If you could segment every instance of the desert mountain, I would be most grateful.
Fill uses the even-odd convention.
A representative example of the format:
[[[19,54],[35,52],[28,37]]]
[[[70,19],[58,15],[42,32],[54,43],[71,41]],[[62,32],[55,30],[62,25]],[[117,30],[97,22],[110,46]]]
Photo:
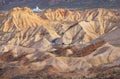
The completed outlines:
[[[9,12],[5,14],[1,14],[2,19],[1,20],[1,32],[7,33],[11,33],[11,35],[13,31],[16,35],[15,34],[15,38],[19,38],[23,40],[27,40],[28,39],[24,37],[29,37],[29,34],[30,36],[33,30],[33,35],[38,35],[38,38],[40,38],[40,32],[39,34],[41,28],[43,28],[45,32],[45,34],[48,34],[47,39],[50,41],[60,38],[58,42],[66,44],[69,44],[77,42],[77,40],[80,40],[85,43],[95,39],[113,30],[119,26],[119,22],[120,18],[119,14],[119,10],[104,9],[100,8],[99,9],[83,10],[77,10],[77,11],[66,9],[61,9],[63,8],[57,9],[49,9],[47,10],[43,13],[36,13],[32,12],[29,8],[25,7],[26,8],[14,8]],[[20,34],[20,37],[16,37],[19,36]],[[36,39],[35,37],[34,40]],[[44,33],[43,34],[44,36]],[[4,40],[4,37],[3,38]]]
[[[65,9],[61,9],[51,10],[50,9],[45,12],[44,15],[48,20],[53,21],[59,22],[63,22],[64,23],[58,26],[57,30],[61,28],[59,26],[62,26],[61,30],[62,28],[65,31],[66,28],[67,30],[69,25],[66,24],[70,24],[73,25],[70,23],[79,23],[78,26],[79,27],[74,27],[68,31],[67,31],[63,37],[70,39],[68,40],[72,40],[72,38],[77,34],[75,33],[79,34],[79,32],[81,31],[77,32],[78,29],[82,30],[83,29],[84,30],[86,34],[85,33],[84,41],[87,41],[92,40],[99,37],[100,36],[105,33],[107,33],[117,26],[118,26],[119,14],[120,13],[116,10],[112,10],[104,9],[98,8],[100,9],[85,10],[77,11]],[[82,29],[80,28],[82,27]],[[115,23],[116,22],[118,23]],[[73,34],[74,33],[76,34]]]
[[[58,35],[53,31],[55,30],[51,30],[52,28],[52,26],[51,28],[52,24],[50,24],[48,20],[44,19],[40,16],[32,12],[33,11],[26,7],[22,8],[17,7],[19,8],[14,8],[8,13],[6,15],[2,22],[1,30],[5,32],[10,32],[16,30],[20,31],[26,28],[33,27],[39,27],[44,26],[44,28],[45,28],[49,31],[50,35],[52,32],[52,34],[53,39],[55,35],[57,38]]]
[[[33,11],[26,7],[24,8],[14,8],[9,12],[5,14],[1,14],[1,27],[1,31],[6,32],[14,32],[14,31],[19,33],[19,31],[22,36],[19,37],[26,39],[25,38],[25,37],[29,37],[29,30],[32,28],[36,28],[34,31],[36,32],[33,35],[41,34],[37,32],[41,31],[39,29],[44,28],[46,32],[45,34],[48,33],[49,39],[49,41],[60,38],[59,39],[58,43],[62,43],[67,44],[75,43],[78,40],[80,40],[85,43],[95,39],[105,34],[118,27],[119,25],[120,16],[119,15],[119,11],[117,10],[106,9],[98,8],[100,9],[82,10],[77,10],[77,11],[66,9],[61,9],[63,8],[57,9],[49,9],[42,13],[41,14],[32,12]],[[38,27],[38,30],[35,30],[37,29]],[[38,39],[40,37],[39,35]],[[28,35],[23,35],[26,34]]]
[[[31,9],[24,7],[26,8],[15,8],[8,12],[9,13],[2,14],[0,15],[1,19],[0,18],[1,23],[0,30],[0,69],[1,67],[0,74],[0,78],[5,79],[10,78],[14,79],[19,78],[17,79],[24,78],[37,78],[35,77],[41,78],[44,76],[51,78],[49,79],[54,79],[55,75],[64,77],[65,76],[69,76],[75,79],[79,78],[83,76],[91,78],[94,76],[94,72],[90,69],[100,68],[104,69],[113,67],[120,66],[120,61],[119,63],[120,55],[119,53],[120,49],[119,41],[120,43],[120,38],[119,34],[120,30],[119,24],[120,18],[120,11],[117,9],[105,9],[101,8],[95,9],[75,10],[63,9],[62,8],[56,9],[49,9],[41,13],[35,13],[30,10]],[[43,75],[42,72],[46,73],[46,75]],[[32,76],[28,75],[32,73]],[[13,72],[14,73],[9,73],[9,72]]]
[[[2,27],[3,27],[2,30],[4,31],[8,31],[6,32],[13,30],[13,28],[15,28],[19,30],[23,29],[27,27],[41,26],[42,25],[47,24],[47,23],[44,19],[44,21],[38,16],[32,12],[29,8],[25,7],[25,8],[20,9],[22,8],[13,8],[15,9],[11,10],[11,12],[9,12],[6,16],[7,19],[5,19]]]
[[[25,6],[33,8],[37,5],[38,6],[42,8],[48,8],[52,7],[53,8],[60,7],[75,8],[120,8],[119,3],[120,5],[120,1],[118,0],[0,0],[0,9],[4,10],[7,9],[7,10],[12,8],[15,7],[25,7]]]

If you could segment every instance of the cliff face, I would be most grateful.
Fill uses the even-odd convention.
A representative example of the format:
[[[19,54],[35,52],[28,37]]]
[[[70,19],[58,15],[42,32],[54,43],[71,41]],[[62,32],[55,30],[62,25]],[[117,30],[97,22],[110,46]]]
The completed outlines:
[[[35,13],[30,10],[31,9],[24,7],[26,8],[15,8],[10,11],[9,12],[4,14],[0,14],[0,19],[1,23],[0,30],[0,67],[2,71],[1,70],[0,78],[7,78],[5,79],[11,78],[15,78],[19,77],[26,78],[26,73],[28,77],[31,72],[35,74],[34,70],[35,71],[46,71],[48,75],[48,76],[52,74],[59,74],[67,76],[66,72],[70,77],[75,75],[80,78],[79,76],[91,76],[90,70],[91,68],[100,67],[105,67],[109,68],[115,66],[120,65],[119,59],[120,57],[120,52],[119,54],[120,48],[120,38],[119,34],[120,30],[119,26],[120,26],[119,22],[120,20],[120,11],[117,9],[104,9],[100,8],[96,9],[76,10],[62,9],[63,8],[57,9],[51,9],[47,10],[42,13]],[[75,74],[71,74],[71,72],[75,72]],[[7,73],[9,72],[13,72],[14,70],[14,73]]]

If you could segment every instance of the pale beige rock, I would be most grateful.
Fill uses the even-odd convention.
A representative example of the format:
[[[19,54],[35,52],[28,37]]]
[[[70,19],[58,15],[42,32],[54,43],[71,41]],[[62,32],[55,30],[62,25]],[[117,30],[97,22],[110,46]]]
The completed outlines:
[[[120,29],[119,28],[119,15],[115,14],[118,13],[111,10],[105,9],[94,9],[81,11],[77,11],[67,10],[63,9],[49,10],[42,14],[47,18],[45,19],[41,17],[34,13],[28,8],[14,8],[12,11],[7,14],[6,19],[4,19],[4,23],[1,28],[0,35],[0,56],[2,57],[3,55],[7,58],[6,54],[11,53],[11,54],[13,58],[17,58],[22,57],[21,59],[16,60],[17,64],[20,64],[24,66],[25,65],[20,63],[23,62],[27,62],[26,66],[28,67],[28,70],[41,70],[49,66],[51,66],[57,70],[59,72],[76,71],[76,70],[80,71],[84,74],[87,70],[93,67],[97,67],[106,64],[116,61],[120,56],[120,49],[119,45],[120,41],[119,34]],[[92,44],[92,41],[99,39],[100,41],[102,40],[106,41],[106,44],[100,47],[92,53],[86,56],[82,57],[65,57],[75,53],[71,49],[65,50],[66,56],[60,57],[56,54],[55,56],[53,49],[57,49],[57,47],[54,48],[52,45],[52,39],[57,38],[59,37],[64,44],[78,43],[79,46],[82,41],[86,46],[86,42],[91,42],[88,44]],[[76,19],[79,23],[79,25],[75,26],[69,30],[65,32],[63,36],[57,33],[58,32],[62,31],[63,33],[72,23],[70,22],[76,22]],[[63,27],[59,29],[61,30],[55,28],[57,24],[61,24],[59,27]],[[11,60],[10,63],[15,60]]]

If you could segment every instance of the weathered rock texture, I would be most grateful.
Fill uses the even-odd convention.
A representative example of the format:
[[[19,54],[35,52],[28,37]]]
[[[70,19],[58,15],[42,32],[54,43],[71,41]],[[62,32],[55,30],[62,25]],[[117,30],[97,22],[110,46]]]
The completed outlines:
[[[119,10],[102,9],[82,10],[77,10],[77,11],[65,9],[47,10],[43,13],[34,13],[28,8],[15,8],[9,12],[5,14],[0,15],[0,17],[2,17],[1,21],[0,34],[0,78],[4,79],[13,78],[27,74],[34,73],[33,71],[46,71],[50,74],[55,73],[62,74],[66,73],[66,72],[70,74],[70,72],[79,72],[79,76],[89,76],[86,74],[89,74],[91,68],[104,66],[109,64],[112,63],[109,67],[115,66],[120,64],[119,60],[120,56],[120,47],[119,42],[120,44],[120,38],[119,34],[120,30],[119,24],[120,18],[119,14],[120,14]],[[15,73],[10,73],[10,72],[14,72]]]

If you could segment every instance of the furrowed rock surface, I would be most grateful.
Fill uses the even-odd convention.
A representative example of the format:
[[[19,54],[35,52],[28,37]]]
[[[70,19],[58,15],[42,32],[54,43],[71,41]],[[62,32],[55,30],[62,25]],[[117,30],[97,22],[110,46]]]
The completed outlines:
[[[119,42],[120,44],[120,38],[119,34],[120,30],[119,23],[120,19],[119,10],[100,9],[82,10],[77,10],[77,11],[65,9],[47,10],[45,12],[41,13],[36,13],[32,12],[29,8],[15,8],[9,12],[5,14],[0,15],[0,17],[4,17],[1,19],[0,34],[0,67],[2,71],[0,71],[0,78],[5,79],[9,78],[13,78],[17,76],[21,76],[37,70],[42,71],[47,71],[47,73],[53,73],[64,74],[64,72],[79,72],[81,76],[89,74],[89,69],[96,67],[104,66],[110,63],[115,66],[116,65],[120,65],[120,63],[118,60],[120,57],[120,47]],[[14,73],[10,73],[8,72],[13,72],[14,70]]]

